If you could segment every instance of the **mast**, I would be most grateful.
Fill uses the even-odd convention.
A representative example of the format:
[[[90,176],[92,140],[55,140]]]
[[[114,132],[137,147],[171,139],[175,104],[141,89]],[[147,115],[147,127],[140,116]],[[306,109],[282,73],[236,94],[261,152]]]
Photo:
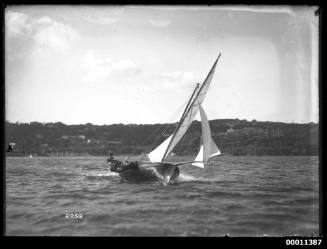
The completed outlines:
[[[200,83],[197,83],[197,84],[191,96],[185,109],[184,110],[183,115],[182,113],[181,120],[182,120],[187,112],[187,110],[188,110],[192,99],[200,85]]]
[[[185,117],[185,115],[187,112],[190,106],[191,100],[192,100],[194,95],[199,87],[200,84],[198,82],[188,102],[186,106],[179,122],[176,128],[175,129],[173,134],[177,133],[176,132],[179,128],[181,124]],[[170,143],[168,146],[169,148]]]
[[[178,131],[180,123],[178,123],[173,133],[164,141],[147,155],[150,160],[154,160],[157,161],[157,160],[161,161],[163,160],[163,156],[166,151],[167,147],[169,146],[174,133]],[[185,114],[187,111],[191,102],[191,101],[199,87],[199,83],[198,83],[195,88],[187,104],[181,117],[181,121],[184,118]]]
[[[187,108],[185,109],[181,119],[176,129],[175,130],[173,135],[167,147],[163,157],[163,161],[167,155],[168,157],[168,151],[170,146],[176,135],[178,130],[181,126],[184,121],[186,116],[190,109],[192,107],[199,96],[203,88],[206,84],[205,84],[207,81],[213,70],[214,70],[217,63],[221,55],[221,52],[218,57],[214,63],[212,67],[202,84],[199,90],[196,95],[192,101],[192,98],[198,87],[198,84],[197,86],[193,93],[191,98],[188,103]],[[191,105],[190,103],[191,101]]]
[[[185,118],[185,115],[188,111],[191,105],[190,104],[192,100],[194,95],[199,87],[199,83],[198,82],[191,96],[191,98],[190,98],[186,107],[177,126],[169,143],[164,154],[163,159],[164,159],[167,153],[168,149],[171,144],[172,140],[173,140],[178,129],[179,129]]]
[[[205,82],[206,82],[209,76],[215,67],[221,55],[221,53],[220,53],[214,64],[211,69],[206,78],[204,81]],[[193,104],[195,100],[199,95],[199,94],[204,86],[205,85],[204,82],[201,86],[200,90],[198,91],[197,95],[194,100],[192,104]]]

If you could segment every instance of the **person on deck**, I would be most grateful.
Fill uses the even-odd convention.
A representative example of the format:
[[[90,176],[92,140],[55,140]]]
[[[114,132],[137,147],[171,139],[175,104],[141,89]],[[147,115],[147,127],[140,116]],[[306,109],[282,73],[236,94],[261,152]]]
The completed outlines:
[[[110,152],[109,155],[109,159],[108,157],[107,161],[110,166],[110,171],[114,172],[118,172],[118,173],[122,172],[126,170],[138,170],[138,162],[136,161],[129,162],[126,158],[123,162],[118,160],[115,160],[113,156],[113,153]]]
[[[107,158],[107,161],[108,163],[114,161],[113,153],[111,152],[109,152],[109,158]]]

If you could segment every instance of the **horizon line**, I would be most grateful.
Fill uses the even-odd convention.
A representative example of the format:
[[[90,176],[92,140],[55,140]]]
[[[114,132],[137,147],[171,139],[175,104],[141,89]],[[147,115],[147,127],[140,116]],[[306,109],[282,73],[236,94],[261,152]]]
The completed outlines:
[[[68,126],[71,125],[89,125],[89,124],[97,126],[121,125],[153,125],[174,124],[179,122],[179,121],[168,123],[120,123],[100,124],[94,124],[90,122],[86,123],[70,123],[70,124],[59,121],[44,122],[36,121],[13,121],[5,120],[6,123],[17,124],[15,123],[22,124],[28,124],[35,123],[46,124],[50,124],[61,123]],[[296,124],[312,124],[312,123],[316,125],[319,124],[319,120],[318,122],[308,121],[310,122],[296,122],[292,121],[292,122],[279,121],[275,121],[265,120],[265,121],[254,119],[250,120],[246,119],[232,118],[220,118],[216,119],[212,119],[208,122],[218,120],[236,120],[250,122],[248,123],[255,122],[263,122],[261,123],[268,122],[275,123]],[[200,122],[202,122],[196,119],[192,121]]]

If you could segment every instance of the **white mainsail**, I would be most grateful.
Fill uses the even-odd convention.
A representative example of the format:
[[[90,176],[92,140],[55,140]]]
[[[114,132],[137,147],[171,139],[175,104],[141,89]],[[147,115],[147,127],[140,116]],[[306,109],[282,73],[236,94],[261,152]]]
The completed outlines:
[[[202,103],[207,92],[213,77],[213,75],[215,71],[216,65],[219,59],[221,54],[220,53],[214,64],[196,95],[193,99],[188,109],[185,113],[180,122],[178,128],[175,132],[168,146],[164,155],[163,160],[168,157],[169,153],[174,149],[177,144],[182,138],[190,126],[194,118],[197,113],[199,108],[199,104],[203,104]]]
[[[165,160],[175,147],[182,138],[190,126],[193,120],[199,109],[199,105],[201,105],[204,99],[209,87],[213,77],[215,71],[216,65],[219,59],[221,54],[219,55],[199,90],[196,89],[189,102],[183,114],[179,123],[176,131],[168,138],[149,154],[148,155],[151,162],[160,162]],[[209,130],[210,133],[210,127]],[[207,153],[209,152],[204,152]]]
[[[198,154],[194,161],[196,161],[191,165],[203,168],[204,168],[204,163],[206,163],[210,157],[221,154],[217,146],[213,140],[211,136],[210,126],[207,118],[206,114],[201,105],[199,105],[200,114],[201,118],[202,136],[202,143]]]

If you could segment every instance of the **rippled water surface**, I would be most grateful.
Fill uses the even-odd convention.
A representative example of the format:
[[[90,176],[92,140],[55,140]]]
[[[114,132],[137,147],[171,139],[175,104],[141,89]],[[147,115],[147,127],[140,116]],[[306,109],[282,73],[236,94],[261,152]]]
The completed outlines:
[[[64,157],[6,158],[6,235],[87,236],[222,236],[226,234],[233,236],[251,236],[318,235],[318,220],[319,208],[318,157],[227,157],[221,156],[204,169],[188,166],[180,166],[181,174],[176,184],[166,186],[160,183],[126,183],[117,174],[110,172],[103,157]],[[68,219],[64,216],[71,213],[83,214],[83,219]]]

